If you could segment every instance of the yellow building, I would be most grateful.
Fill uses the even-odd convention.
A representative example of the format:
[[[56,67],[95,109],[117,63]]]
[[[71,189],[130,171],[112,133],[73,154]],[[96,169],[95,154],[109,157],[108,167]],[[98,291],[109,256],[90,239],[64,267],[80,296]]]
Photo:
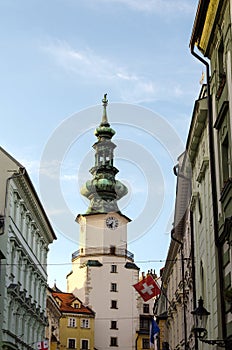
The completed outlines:
[[[60,320],[60,341],[59,350],[67,350],[71,349],[82,350],[86,349],[90,350],[94,350],[94,324],[95,314],[93,310],[88,307],[84,306],[82,302],[76,297],[71,293],[56,292],[51,292],[59,307],[62,314]]]

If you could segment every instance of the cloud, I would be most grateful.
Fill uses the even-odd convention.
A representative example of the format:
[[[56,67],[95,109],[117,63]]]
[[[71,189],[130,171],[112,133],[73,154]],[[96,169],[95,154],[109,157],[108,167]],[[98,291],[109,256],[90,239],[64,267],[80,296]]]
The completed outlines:
[[[37,177],[40,172],[40,175],[48,178],[52,180],[56,180],[58,179],[61,181],[72,181],[77,180],[77,175],[75,174],[66,174],[60,173],[60,168],[62,165],[60,161],[56,160],[51,161],[47,162],[43,162],[43,163],[38,160],[34,160],[22,158],[21,162],[25,167],[29,174],[34,177],[36,175]]]
[[[107,2],[107,4],[113,3],[116,4],[121,4],[135,11],[150,13],[166,14],[173,14],[177,15],[181,13],[190,14],[192,14],[195,9],[195,1],[187,0],[98,0],[98,2]]]
[[[189,93],[187,88],[178,81],[165,81],[163,76],[161,82],[157,75],[155,81],[151,78],[140,73],[132,71],[132,68],[127,64],[118,63],[110,57],[100,55],[90,48],[80,49],[74,48],[65,41],[57,40],[50,40],[50,42],[42,46],[42,50],[52,58],[52,60],[68,74],[70,73],[72,77],[76,80],[76,76],[80,77],[77,81],[83,85],[88,84],[92,86],[97,86],[102,85],[109,87],[111,91],[114,91],[114,95],[119,97],[121,101],[129,103],[139,103],[157,101],[166,98],[180,98]],[[136,68],[141,71],[141,66]]]
[[[83,50],[77,50],[71,47],[67,42],[59,40],[54,40],[41,48],[49,54],[55,61],[57,65],[61,66],[68,72],[75,73],[80,76],[87,78],[91,77],[95,79],[101,79],[103,78],[108,79],[112,79],[115,73],[115,68],[111,62],[93,52],[92,50],[88,48]]]
[[[157,91],[152,81],[141,75],[130,71],[129,67],[124,67],[116,62],[113,61],[112,58],[102,57],[89,48],[83,49],[75,49],[66,42],[58,40],[54,40],[42,47],[43,51],[50,55],[57,65],[63,68],[68,73],[76,74],[83,79],[83,84],[87,82],[94,85],[103,83],[112,86],[112,88],[117,90],[122,100],[133,103],[156,99],[155,92]]]
[[[129,75],[128,73],[122,72],[118,72],[117,75],[117,77],[123,80],[132,81],[138,81],[138,77],[134,75]]]
[[[77,181],[78,178],[76,174],[71,174],[67,175],[69,174],[64,174],[63,176],[62,174],[61,180],[68,181],[68,182],[71,181]]]
[[[59,216],[62,214],[66,214],[66,210],[64,209],[51,209],[47,208],[47,213],[50,217]]]

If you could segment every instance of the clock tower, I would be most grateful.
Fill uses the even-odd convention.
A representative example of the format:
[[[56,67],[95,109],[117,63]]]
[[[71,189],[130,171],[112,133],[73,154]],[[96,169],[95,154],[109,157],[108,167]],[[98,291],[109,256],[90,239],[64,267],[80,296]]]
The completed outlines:
[[[114,165],[114,150],[116,146],[111,140],[115,132],[110,126],[107,116],[107,95],[105,94],[103,100],[103,113],[101,122],[94,132],[98,140],[93,146],[95,153],[95,164],[90,170],[93,179],[87,181],[81,189],[81,194],[87,197],[90,202],[89,206],[85,214],[78,214],[76,220],[80,226],[79,250],[72,255],[72,270],[67,277],[67,290],[80,298],[86,306],[90,307],[96,312],[95,323],[95,344],[89,344],[89,350],[95,348],[99,350],[111,349],[116,346],[122,350],[131,350],[136,348],[136,331],[139,327],[138,322],[137,297],[133,285],[139,281],[139,269],[134,262],[134,255],[127,250],[127,225],[131,220],[120,212],[117,201],[127,194],[127,187],[114,177],[119,171]]]

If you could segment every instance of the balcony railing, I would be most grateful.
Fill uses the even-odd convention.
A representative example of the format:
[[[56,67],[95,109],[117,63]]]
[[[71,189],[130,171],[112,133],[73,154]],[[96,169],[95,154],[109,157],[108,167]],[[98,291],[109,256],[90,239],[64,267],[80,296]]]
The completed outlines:
[[[112,247],[95,247],[93,248],[82,248],[76,251],[72,254],[72,260],[82,256],[94,256],[107,255],[111,255],[120,257],[124,257],[130,259],[132,262],[134,258],[134,254],[133,254],[127,250],[122,248]]]

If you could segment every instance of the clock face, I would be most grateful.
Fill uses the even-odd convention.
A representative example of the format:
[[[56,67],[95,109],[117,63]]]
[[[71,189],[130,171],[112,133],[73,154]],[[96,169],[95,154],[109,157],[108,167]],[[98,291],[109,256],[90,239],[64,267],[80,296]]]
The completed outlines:
[[[119,223],[118,219],[112,216],[111,216],[107,218],[106,221],[106,226],[111,229],[114,230],[118,227]]]

